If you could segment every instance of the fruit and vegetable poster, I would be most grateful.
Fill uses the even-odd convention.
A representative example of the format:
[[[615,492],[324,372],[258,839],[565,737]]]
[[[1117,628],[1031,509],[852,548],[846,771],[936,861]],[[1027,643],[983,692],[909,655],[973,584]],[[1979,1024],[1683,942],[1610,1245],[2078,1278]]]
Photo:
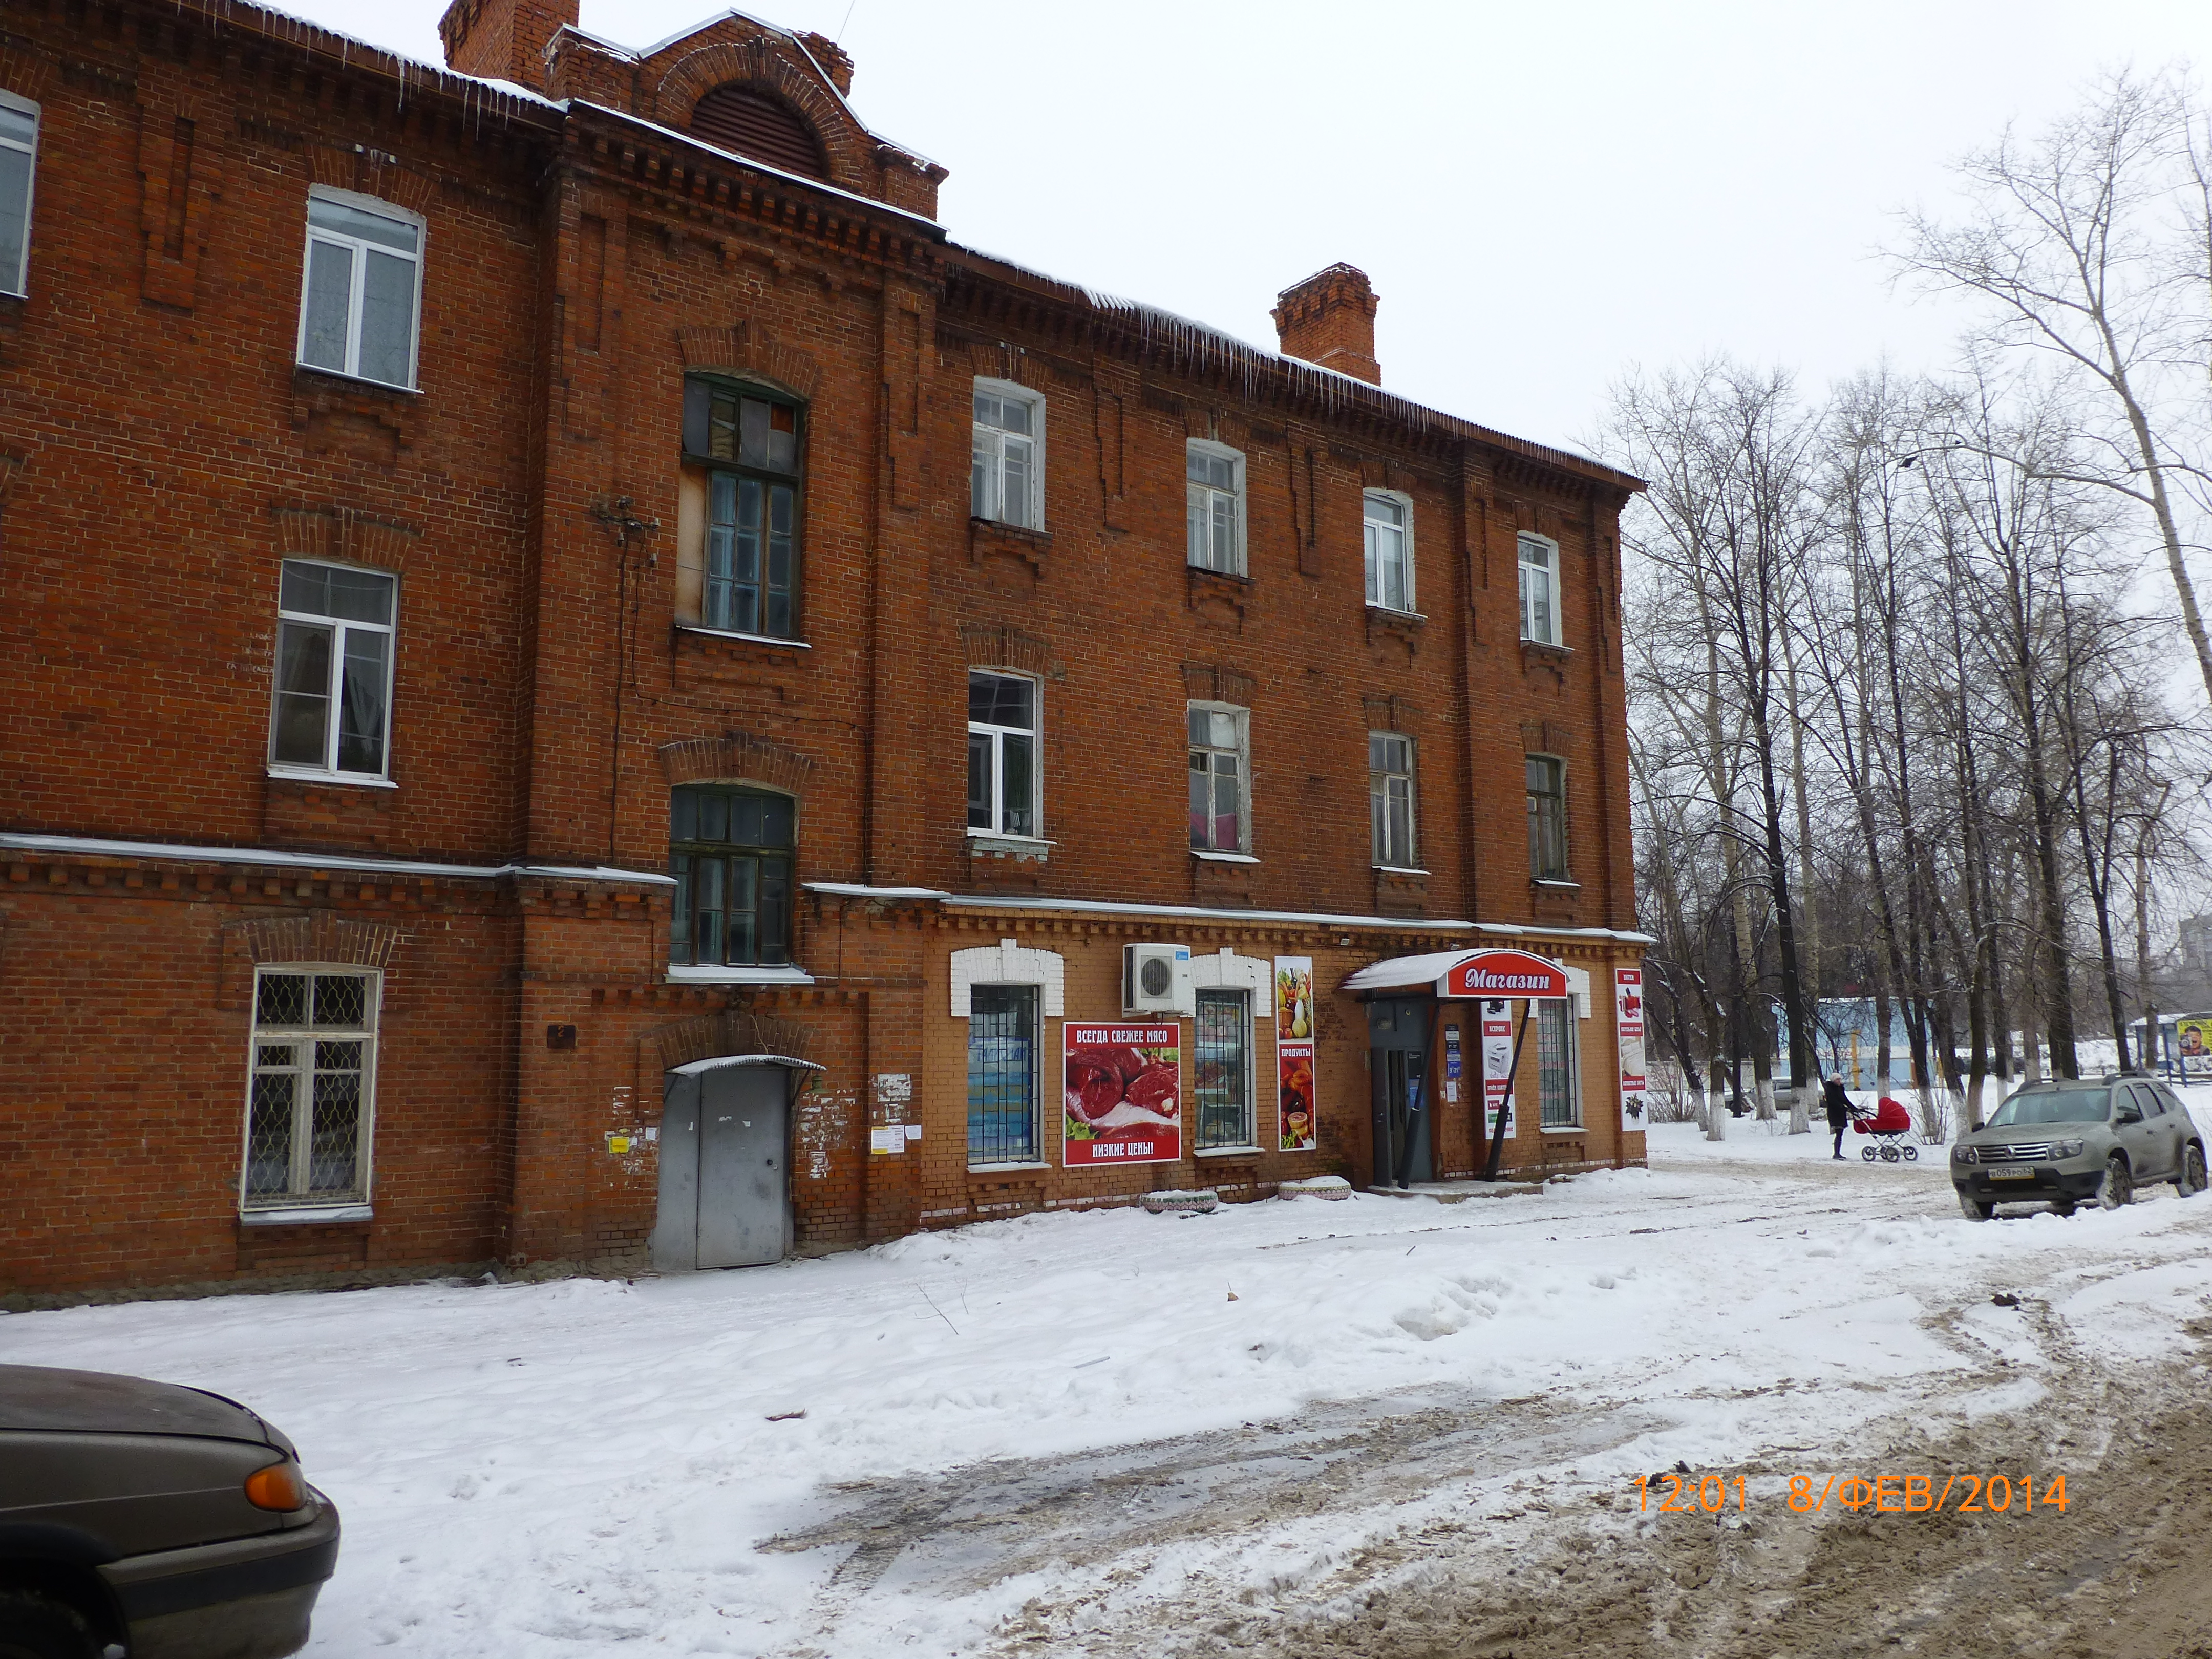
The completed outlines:
[[[1070,1020],[1064,1024],[1065,1051],[1064,1167],[1071,1169],[1178,1160],[1181,1157],[1181,1023],[1082,1024]]]
[[[1276,1028],[1279,1093],[1279,1140],[1280,1150],[1290,1152],[1313,1149],[1316,1129],[1312,957],[1277,956],[1273,960]]]
[[[1638,1131],[1645,1127],[1644,1112],[1647,1081],[1645,1073],[1644,1008],[1641,969],[1621,967],[1614,969],[1614,997],[1616,1018],[1623,1131]]]

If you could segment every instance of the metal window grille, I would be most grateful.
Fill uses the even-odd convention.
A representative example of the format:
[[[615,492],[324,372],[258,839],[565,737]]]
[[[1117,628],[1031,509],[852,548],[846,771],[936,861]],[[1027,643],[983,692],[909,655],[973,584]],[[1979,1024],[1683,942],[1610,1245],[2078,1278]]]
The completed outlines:
[[[1370,732],[1370,803],[1373,860],[1376,864],[1407,869],[1414,866],[1414,762],[1413,740],[1397,733]]]
[[[678,964],[715,966],[784,966],[790,961],[791,894],[796,805],[791,797],[769,792],[709,786],[683,786],[672,792],[671,866],[678,884],[671,924],[671,960]]]
[[[246,1209],[341,1204],[364,1201],[368,1194],[378,977],[357,973],[264,970],[257,980],[242,1200]]]
[[[1245,711],[1194,705],[1188,709],[1189,759],[1189,823],[1192,848],[1200,850],[1243,852],[1247,845],[1244,800],[1247,726]]]
[[[1529,855],[1532,877],[1540,879],[1567,879],[1568,873],[1565,799],[1564,791],[1564,762],[1553,757],[1534,756],[1526,757]]]
[[[1038,686],[1035,681],[1021,677],[981,672],[970,672],[968,736],[968,827],[992,834],[1033,836],[1038,833],[1036,747]]]
[[[1039,1161],[1038,1088],[1038,987],[1017,985],[980,985],[971,988],[969,1042],[969,1159],[972,1165]]]
[[[386,773],[396,578],[386,573],[288,560],[281,565],[276,690],[271,715],[270,758],[272,764],[380,777]]]
[[[1197,999],[1194,1051],[1195,1092],[1198,1107],[1197,1145],[1200,1149],[1254,1146],[1251,1079],[1252,1016],[1248,993],[1201,991]]]
[[[1538,1074],[1541,1127],[1571,1127],[1580,1126],[1578,1091],[1576,1086],[1575,1019],[1572,998],[1541,1000],[1538,1004]]]

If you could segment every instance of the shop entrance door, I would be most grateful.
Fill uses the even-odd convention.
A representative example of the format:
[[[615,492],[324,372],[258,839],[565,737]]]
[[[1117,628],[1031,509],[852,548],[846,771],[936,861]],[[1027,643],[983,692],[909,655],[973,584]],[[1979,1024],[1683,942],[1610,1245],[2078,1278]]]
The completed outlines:
[[[1401,1186],[1434,1179],[1429,1103],[1425,1097],[1430,1027],[1435,1005],[1427,998],[1376,999],[1368,1003],[1374,1133],[1374,1186]]]
[[[665,1272],[768,1264],[782,1259],[788,1250],[791,1234],[787,1173],[789,1072],[781,1065],[748,1062],[671,1073],[666,1080],[660,1147],[659,1208],[651,1248],[653,1265]]]

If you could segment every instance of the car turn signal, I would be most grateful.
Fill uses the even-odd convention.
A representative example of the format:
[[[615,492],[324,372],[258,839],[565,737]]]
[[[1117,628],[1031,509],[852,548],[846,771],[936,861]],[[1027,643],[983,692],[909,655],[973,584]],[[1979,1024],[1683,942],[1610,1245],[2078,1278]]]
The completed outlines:
[[[266,1510],[289,1511],[303,1508],[308,1501],[307,1490],[300,1466],[289,1460],[263,1468],[247,1477],[244,1484],[245,1495],[252,1505]]]

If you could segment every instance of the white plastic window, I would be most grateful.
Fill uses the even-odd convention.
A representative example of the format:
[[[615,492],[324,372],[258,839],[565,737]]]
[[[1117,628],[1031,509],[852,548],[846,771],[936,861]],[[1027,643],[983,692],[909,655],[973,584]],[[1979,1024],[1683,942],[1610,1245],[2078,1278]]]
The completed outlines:
[[[1245,574],[1244,502],[1244,459],[1240,452],[1203,441],[1189,440],[1187,446],[1187,505],[1188,563],[1193,567],[1240,576]]]
[[[0,92],[0,293],[19,295],[27,293],[27,257],[40,111],[37,105]]]
[[[1523,533],[1518,538],[1519,589],[1522,638],[1537,643],[1558,647],[1563,643],[1559,625],[1557,544],[1544,537]]]
[[[414,383],[423,228],[419,217],[373,198],[319,187],[310,197],[298,358],[303,365],[410,390]]]
[[[272,766],[287,769],[381,778],[387,775],[396,579],[390,574],[288,560],[282,568],[276,683],[269,756]]]
[[[1414,608],[1411,503],[1394,492],[1367,491],[1364,498],[1364,532],[1366,604],[1380,608],[1410,613]]]
[[[970,514],[975,517],[1030,529],[1042,528],[1042,466],[1044,402],[1037,394],[1010,383],[978,380],[974,389]]]
[[[969,702],[968,732],[968,828],[976,834],[1034,836],[1038,833],[1038,686],[1036,681],[1023,676],[975,671],[969,675]]]

